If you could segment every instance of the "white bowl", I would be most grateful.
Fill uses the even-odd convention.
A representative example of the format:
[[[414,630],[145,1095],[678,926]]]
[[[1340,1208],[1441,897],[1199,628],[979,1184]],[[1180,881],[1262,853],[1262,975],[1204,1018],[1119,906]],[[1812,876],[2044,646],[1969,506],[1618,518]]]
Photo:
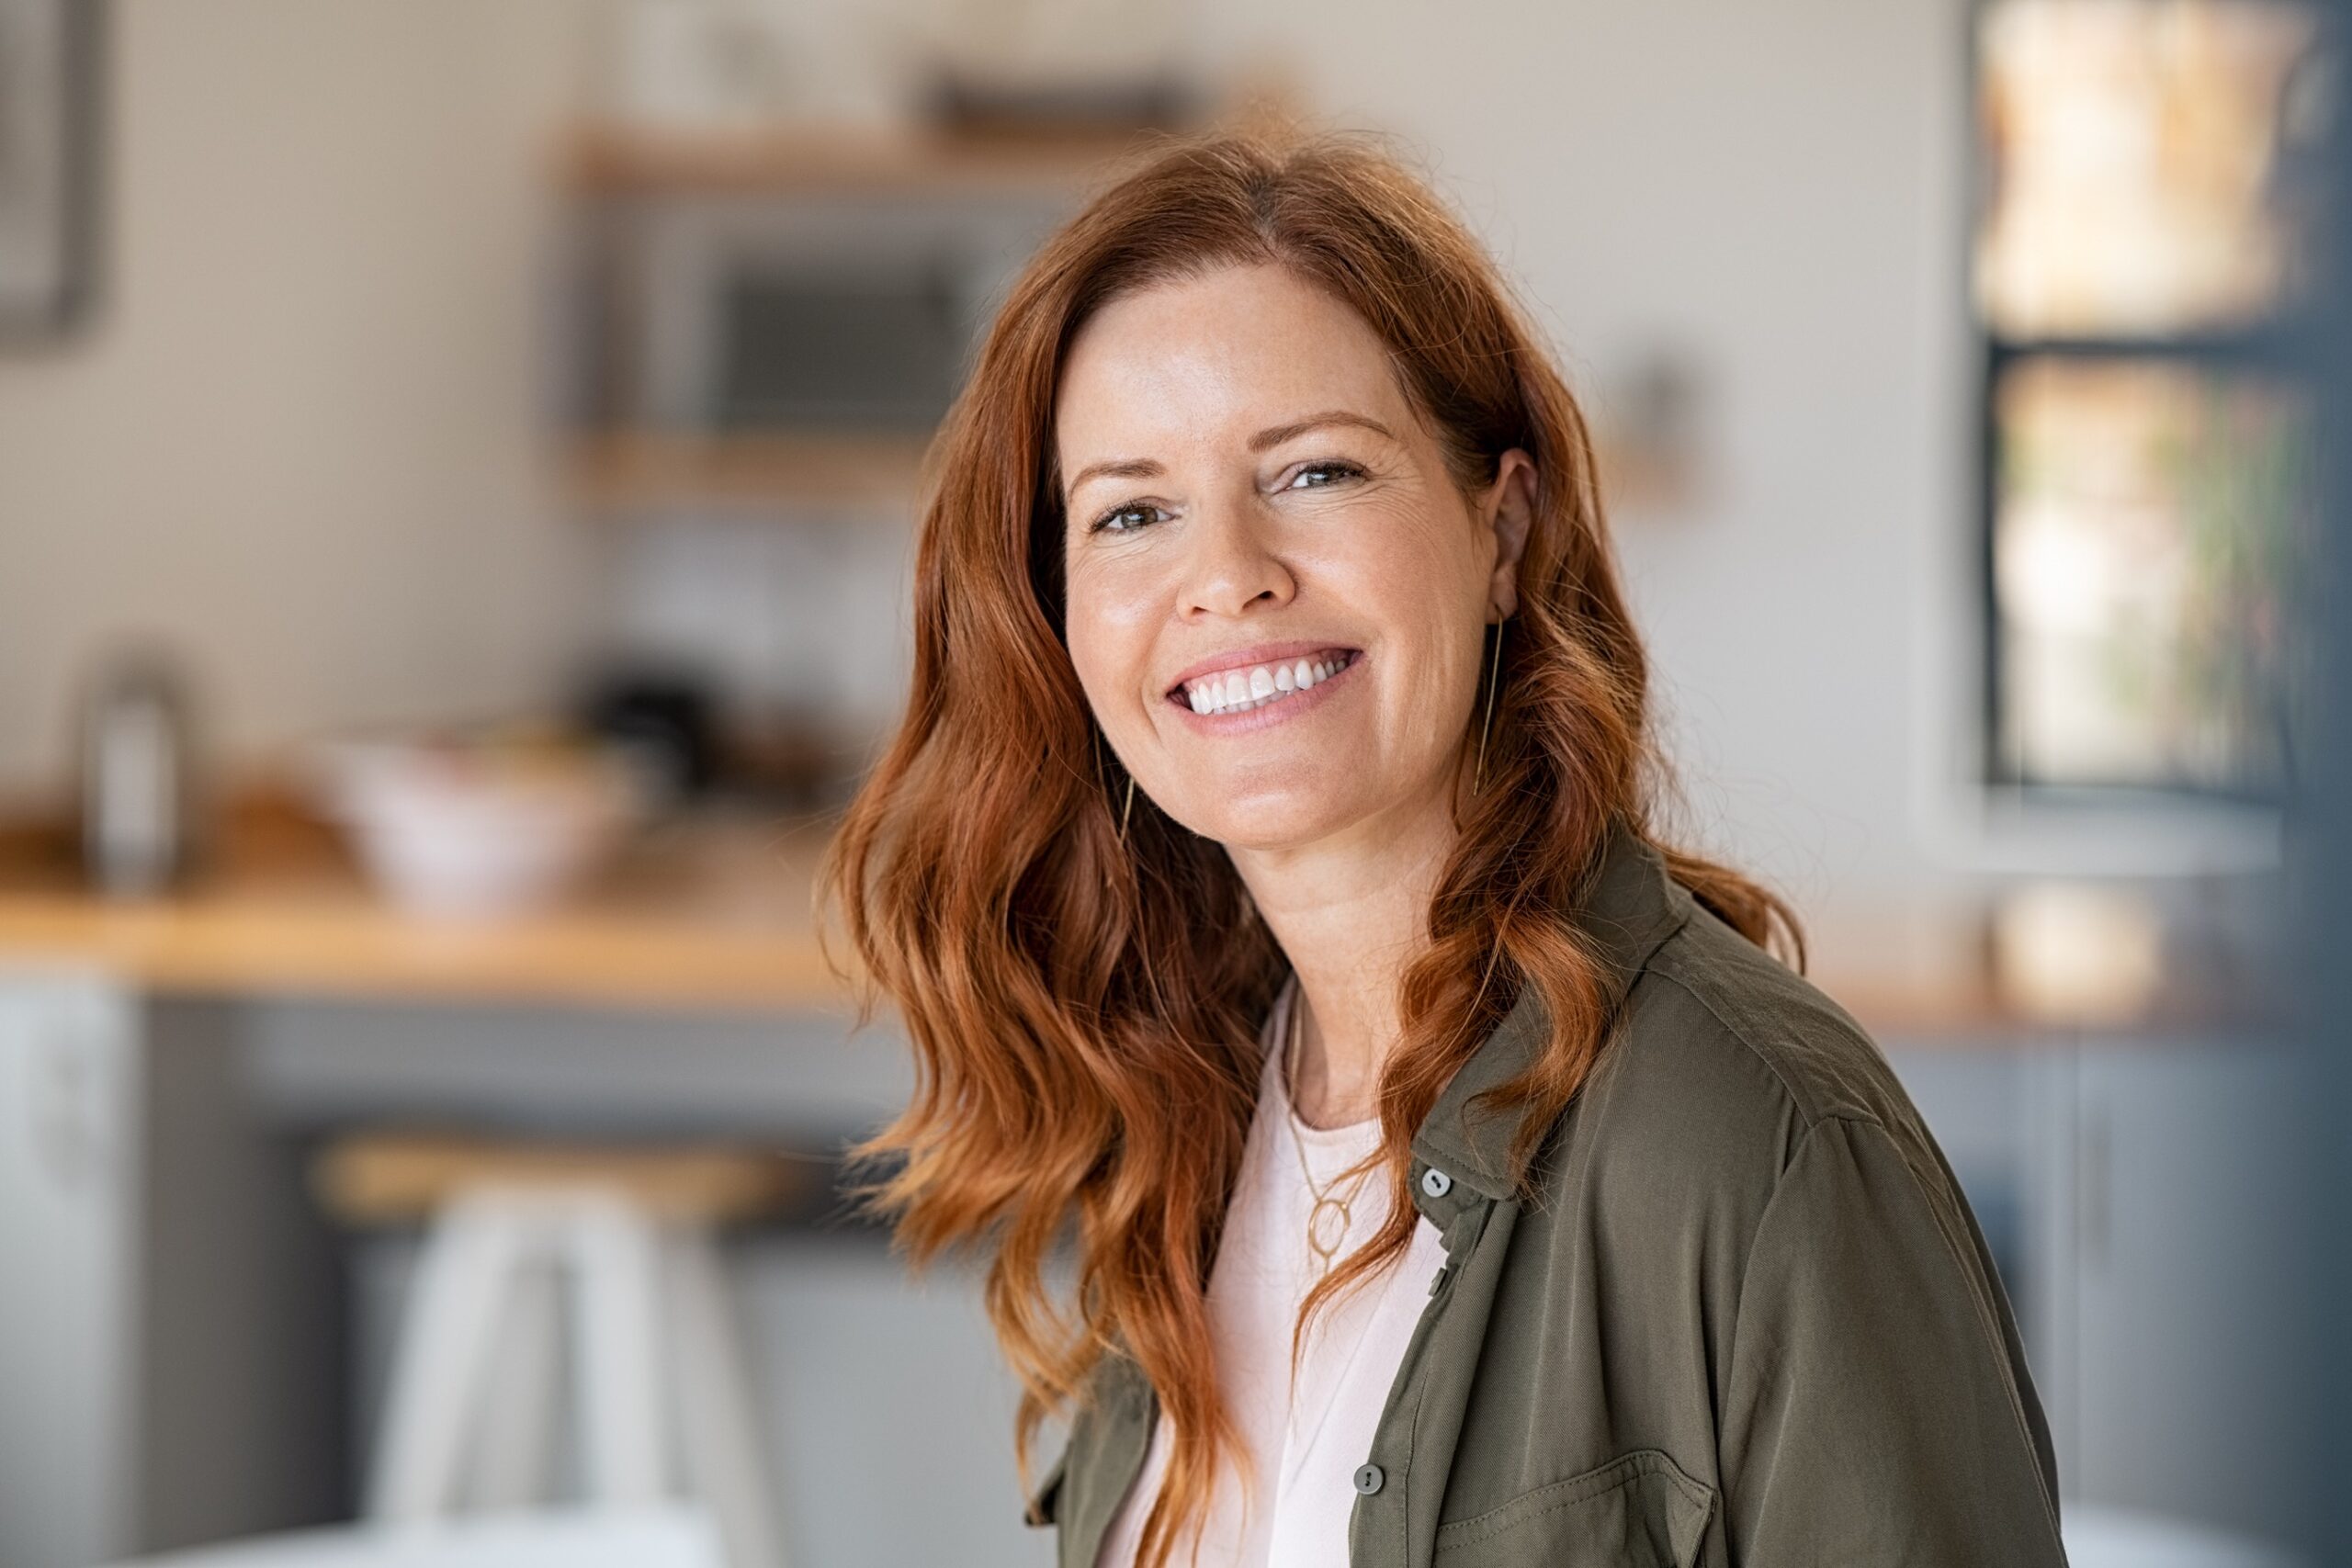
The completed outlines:
[[[345,827],[369,874],[390,898],[406,908],[438,917],[479,919],[509,914],[545,903],[576,884],[613,845],[637,815],[637,795],[631,773],[619,762],[584,755],[560,765],[515,766],[512,761],[448,745],[399,741],[342,741],[320,748],[319,780],[328,812]]]

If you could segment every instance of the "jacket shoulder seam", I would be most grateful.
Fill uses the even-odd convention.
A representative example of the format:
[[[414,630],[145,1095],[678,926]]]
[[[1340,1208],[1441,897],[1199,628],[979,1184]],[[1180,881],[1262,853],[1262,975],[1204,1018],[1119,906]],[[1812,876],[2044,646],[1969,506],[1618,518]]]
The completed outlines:
[[[1717,1001],[1674,966],[1667,952],[1675,942],[1670,940],[1660,951],[1647,971],[1681,990],[1707,1012],[1719,1027],[1770,1073],[1800,1116],[1799,1142],[1823,1121],[1839,1120],[1884,1127],[1883,1119],[1865,1107],[1852,1106],[1833,1109],[1824,1104],[1814,1088],[1794,1078],[1776,1055],[1759,1043],[1750,1027],[1727,1016]],[[1839,1025],[1839,1030],[1866,1043],[1868,1038]]]

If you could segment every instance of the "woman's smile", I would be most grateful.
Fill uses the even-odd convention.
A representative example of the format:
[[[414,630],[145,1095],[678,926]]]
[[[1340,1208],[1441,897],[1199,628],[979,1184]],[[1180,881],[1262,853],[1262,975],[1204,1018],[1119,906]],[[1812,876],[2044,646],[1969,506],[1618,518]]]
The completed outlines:
[[[1245,649],[1189,671],[1166,694],[1166,700],[1205,735],[1230,735],[1255,732],[1314,711],[1331,696],[1337,685],[1363,661],[1361,650],[1342,646],[1291,643]]]

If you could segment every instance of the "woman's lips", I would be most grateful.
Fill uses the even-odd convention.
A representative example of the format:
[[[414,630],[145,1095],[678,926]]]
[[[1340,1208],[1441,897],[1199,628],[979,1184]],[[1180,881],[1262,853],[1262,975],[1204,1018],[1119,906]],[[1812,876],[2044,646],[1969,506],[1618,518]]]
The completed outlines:
[[[1359,650],[1343,646],[1298,643],[1246,649],[1214,666],[1198,666],[1170,688],[1167,695],[1199,714],[1237,711],[1286,697],[1295,691],[1306,690],[1339,672],[1359,655]]]
[[[1314,655],[1211,672],[1169,694],[1168,701],[1194,724],[1212,733],[1241,733],[1265,728],[1319,706],[1334,685],[1344,682],[1363,661],[1362,651],[1332,647]]]

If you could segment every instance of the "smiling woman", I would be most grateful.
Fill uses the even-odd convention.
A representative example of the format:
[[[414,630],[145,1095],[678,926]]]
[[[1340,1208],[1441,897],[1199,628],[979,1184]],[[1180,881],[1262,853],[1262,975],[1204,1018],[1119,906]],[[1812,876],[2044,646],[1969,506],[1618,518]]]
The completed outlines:
[[[1355,310],[1283,265],[1230,265],[1129,292],[1102,307],[1073,337],[1055,403],[1056,462],[1076,477],[1063,494],[1067,648],[1096,722],[1148,798],[1193,830],[1227,846],[1262,908],[1269,882],[1296,890],[1302,849],[1316,865],[1404,869],[1422,894],[1453,831],[1450,795],[1487,640],[1517,608],[1515,576],[1536,502],[1532,459],[1517,446],[1497,456],[1492,476],[1465,491],[1390,367],[1387,348]],[[1330,1038],[1328,991],[1306,975],[1311,1014]],[[1371,1114],[1368,1081],[1356,1086],[1358,1109]]]
[[[1364,145],[1216,138],[1174,147],[1101,197],[1040,252],[1011,292],[941,440],[917,566],[915,678],[906,720],[837,835],[826,885],[873,986],[903,1013],[920,1068],[913,1101],[860,1153],[896,1163],[868,1194],[918,1263],[961,1245],[989,1255],[988,1308],[1024,1391],[1016,1436],[1023,1478],[1041,1422],[1069,1417],[1068,1447],[1031,1504],[1069,1568],[1157,1567],[1191,1544],[1204,1564],[1993,1562],[2060,1563],[2050,1445],[2001,1288],[1950,1171],[1871,1041],[1766,945],[1803,953],[1786,907],[1739,874],[1658,842],[1649,805],[1668,781],[1648,726],[1645,659],[1613,569],[1583,418],[1478,246],[1419,182]],[[1074,1242],[1075,1291],[1052,1290],[1047,1264]]]

